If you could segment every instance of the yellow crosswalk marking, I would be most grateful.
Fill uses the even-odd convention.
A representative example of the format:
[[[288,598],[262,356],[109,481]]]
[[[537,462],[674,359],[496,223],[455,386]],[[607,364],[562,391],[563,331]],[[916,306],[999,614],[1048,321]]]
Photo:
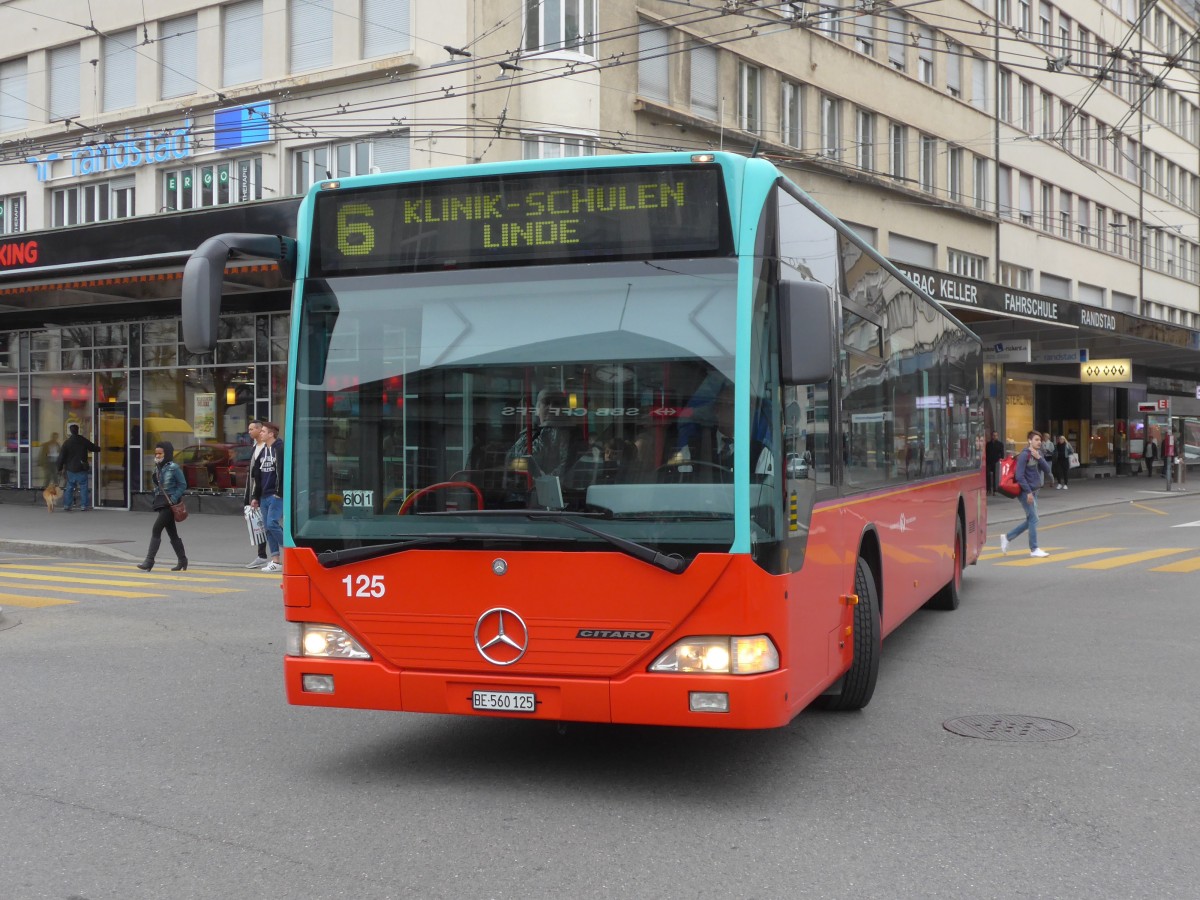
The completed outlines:
[[[998,564],[1013,567],[1029,567],[1107,553],[1116,552],[1122,548],[1092,548],[1081,550],[1061,552],[1054,548],[1044,548],[1049,552],[1053,551],[1051,556],[1042,558],[1025,557]]]
[[[1191,572],[1200,571],[1200,557],[1193,557],[1193,558],[1176,562],[1153,568],[1149,571],[1158,572],[1189,573]]]
[[[53,606],[74,604],[79,601],[5,593],[0,592],[0,602],[10,605],[31,608],[37,608]]]
[[[147,585],[147,579],[138,580],[78,577],[80,578],[71,579],[72,583],[95,585],[106,585],[116,587],[143,587]],[[10,571],[0,573],[0,578],[27,580],[43,582],[60,582],[64,580],[62,575],[40,574]],[[227,593],[238,592],[238,588],[227,588],[212,586],[191,586],[183,584],[171,584],[171,588],[176,591],[195,593]],[[164,585],[178,579],[163,576],[157,580]]]
[[[160,593],[149,593],[142,591],[125,591],[113,590],[95,587],[72,587],[68,585],[57,585],[45,589],[57,593],[64,593],[94,596],[107,596],[131,599],[161,598],[168,595]],[[28,588],[27,585],[19,584],[12,587]],[[0,585],[4,579],[0,575]]]
[[[1097,570],[1107,570],[1136,563],[1192,551],[1195,548],[1160,548],[1160,549],[1131,553],[1092,562],[1075,565],[1070,568]]]
[[[92,575],[108,575],[139,580],[165,580],[201,583],[215,583],[221,580],[215,577],[193,576],[185,572],[175,573],[168,570],[158,573],[141,571],[131,566],[77,565],[54,565],[53,571],[73,574]],[[44,574],[47,570],[47,566],[12,565],[0,564],[0,578],[14,570],[24,570]]]

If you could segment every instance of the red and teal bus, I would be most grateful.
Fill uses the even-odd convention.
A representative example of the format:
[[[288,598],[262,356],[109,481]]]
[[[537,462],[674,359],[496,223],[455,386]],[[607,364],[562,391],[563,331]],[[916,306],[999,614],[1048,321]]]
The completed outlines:
[[[811,704],[858,710],[874,693],[883,638],[921,607],[956,608],[965,564],[975,563],[985,540],[981,345],[974,335],[768,161],[721,153],[665,153],[486,164],[330,180],[315,185],[301,204],[297,236],[221,235],[199,247],[184,272],[184,338],[192,352],[211,350],[218,332],[221,276],[230,255],[273,258],[295,272],[286,435],[283,598],[288,634],[283,669],[291,704],[572,721],[748,728],[782,726]]]

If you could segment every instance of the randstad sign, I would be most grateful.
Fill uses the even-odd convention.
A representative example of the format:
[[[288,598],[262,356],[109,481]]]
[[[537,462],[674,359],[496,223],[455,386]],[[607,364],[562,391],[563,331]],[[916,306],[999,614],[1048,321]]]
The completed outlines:
[[[191,132],[192,120],[186,119],[182,127],[158,132],[146,131],[143,137],[137,139],[128,128],[123,139],[76,148],[68,154],[55,152],[39,157],[28,157],[26,161],[36,166],[38,181],[50,181],[53,161],[70,159],[71,167],[70,176],[75,177],[132,168],[183,159],[193,156],[195,152],[194,139]]]

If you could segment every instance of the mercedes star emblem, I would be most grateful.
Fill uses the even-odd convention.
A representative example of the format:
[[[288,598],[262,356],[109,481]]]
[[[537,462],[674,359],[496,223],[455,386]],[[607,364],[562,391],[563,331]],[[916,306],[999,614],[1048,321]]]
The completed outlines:
[[[528,647],[529,636],[527,626],[518,614],[506,608],[493,608],[481,615],[477,622],[474,634],[475,646],[484,659],[498,666],[512,665],[523,657]]]

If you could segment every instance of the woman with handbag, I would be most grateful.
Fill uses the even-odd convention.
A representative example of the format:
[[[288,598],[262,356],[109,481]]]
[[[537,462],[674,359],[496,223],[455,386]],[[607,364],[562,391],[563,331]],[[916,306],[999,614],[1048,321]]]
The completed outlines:
[[[186,517],[186,509],[181,502],[186,489],[186,479],[179,465],[173,461],[173,445],[167,441],[156,443],[154,451],[155,467],[152,477],[154,488],[153,508],[157,513],[152,532],[146,559],[136,567],[147,572],[153,568],[164,527],[177,556],[177,564],[170,571],[187,570],[188,563],[183,543],[177,532],[176,523]]]

